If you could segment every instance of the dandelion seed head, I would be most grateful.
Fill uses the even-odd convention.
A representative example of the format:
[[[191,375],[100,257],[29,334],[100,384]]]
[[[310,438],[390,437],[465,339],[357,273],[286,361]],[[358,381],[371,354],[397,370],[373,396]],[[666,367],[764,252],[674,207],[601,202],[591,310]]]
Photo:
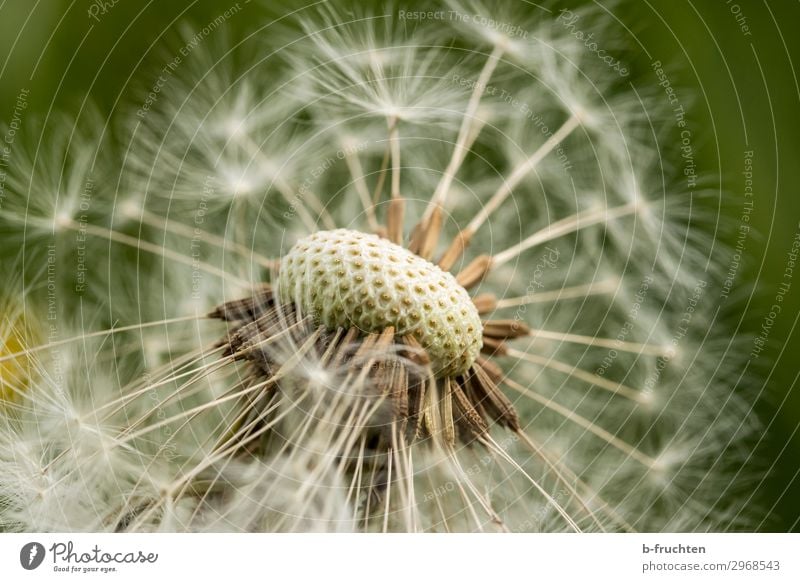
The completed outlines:
[[[282,51],[265,50],[265,36],[252,36],[253,58],[238,62],[208,38],[170,79],[170,89],[129,125],[121,197],[102,187],[88,215],[88,238],[108,249],[80,301],[60,292],[58,309],[83,314],[81,322],[60,316],[60,332],[69,348],[53,356],[43,345],[0,417],[0,528],[25,531],[627,531],[698,530],[738,523],[727,499],[728,472],[748,456],[738,440],[749,431],[747,402],[729,389],[741,376],[714,340],[708,305],[692,298],[692,321],[685,319],[693,288],[714,278],[709,237],[695,227],[698,197],[665,179],[664,149],[649,123],[670,117],[645,90],[633,92],[550,15],[475,2],[446,4],[466,17],[450,23],[401,22],[392,13],[341,14],[329,7],[306,19]],[[56,237],[60,252],[75,250],[76,207],[86,176],[96,175],[92,131],[74,156],[65,130],[44,160],[22,155],[1,212],[18,236],[25,226],[36,241]],[[2,340],[23,335],[12,312],[0,329]],[[6,341],[0,356],[28,350]],[[103,230],[113,203],[120,220]],[[586,15],[582,27],[601,22]]]

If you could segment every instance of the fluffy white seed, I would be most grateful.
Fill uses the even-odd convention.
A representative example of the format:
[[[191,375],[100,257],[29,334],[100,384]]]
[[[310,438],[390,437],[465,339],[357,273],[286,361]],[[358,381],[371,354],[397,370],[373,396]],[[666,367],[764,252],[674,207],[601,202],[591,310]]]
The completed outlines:
[[[282,300],[294,302],[304,311],[311,313],[329,328],[355,327],[367,333],[376,333],[393,326],[397,335],[413,334],[428,354],[435,372],[439,375],[456,375],[465,372],[473,363],[482,346],[481,322],[477,311],[465,289],[459,285],[451,274],[399,246],[377,236],[346,229],[318,232],[302,239],[283,257],[280,268],[279,291]]]

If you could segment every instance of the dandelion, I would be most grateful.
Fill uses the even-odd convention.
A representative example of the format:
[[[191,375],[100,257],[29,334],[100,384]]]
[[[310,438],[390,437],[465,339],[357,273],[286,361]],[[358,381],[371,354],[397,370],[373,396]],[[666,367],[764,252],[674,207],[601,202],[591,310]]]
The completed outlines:
[[[300,32],[263,61],[238,69],[211,48],[197,49],[130,128],[116,188],[95,190],[93,211],[53,221],[75,197],[57,198],[33,218],[42,237],[68,243],[47,225],[82,233],[106,248],[79,306],[99,315],[76,317],[73,295],[62,294],[57,308],[63,334],[47,343],[8,344],[0,356],[3,371],[23,354],[39,367],[0,426],[0,528],[16,530],[214,531],[692,531],[739,528],[748,517],[729,494],[741,486],[752,420],[732,385],[740,371],[731,353],[716,354],[710,303],[718,251],[703,230],[703,194],[668,179],[658,156],[672,154],[654,125],[664,109],[646,90],[631,89],[554,19],[497,13],[480,3],[447,3],[448,22],[400,22],[397,14],[302,14]],[[5,207],[13,228],[28,221],[22,210]],[[79,158],[68,167],[79,177],[88,164]],[[597,14],[586,13],[587,26],[601,23]]]

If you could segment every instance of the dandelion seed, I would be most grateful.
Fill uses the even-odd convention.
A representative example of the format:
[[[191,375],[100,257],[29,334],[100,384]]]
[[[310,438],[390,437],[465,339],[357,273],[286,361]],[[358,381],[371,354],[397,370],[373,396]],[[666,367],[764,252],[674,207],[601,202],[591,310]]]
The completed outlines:
[[[87,157],[74,160],[65,197],[39,179],[40,203],[24,216],[25,181],[11,181],[17,195],[1,212],[19,235],[27,224],[41,240],[80,233],[109,247],[107,269],[93,276],[86,297],[58,308],[83,313],[93,305],[104,318],[36,346],[5,340],[0,360],[5,402],[7,375],[21,376],[11,415],[0,411],[0,527],[15,530],[210,531],[649,531],[735,528],[734,508],[718,493],[733,484],[715,446],[741,442],[750,427],[747,410],[729,387],[734,368],[729,358],[706,357],[708,328],[701,297],[714,272],[693,196],[666,194],[653,152],[662,145],[646,127],[659,110],[645,94],[612,78],[571,34],[545,19],[505,14],[479,2],[448,2],[454,12],[473,15],[444,26],[400,27],[391,14],[342,16],[332,9],[301,22],[302,32],[270,64],[268,87],[255,64],[244,69],[201,55],[132,129],[121,182],[132,194],[97,193],[103,210],[84,219],[76,215],[77,184],[93,170]],[[10,314],[0,330],[3,339],[17,337],[30,316]],[[37,369],[30,375],[11,368],[29,357]],[[686,290],[699,289],[687,324]]]

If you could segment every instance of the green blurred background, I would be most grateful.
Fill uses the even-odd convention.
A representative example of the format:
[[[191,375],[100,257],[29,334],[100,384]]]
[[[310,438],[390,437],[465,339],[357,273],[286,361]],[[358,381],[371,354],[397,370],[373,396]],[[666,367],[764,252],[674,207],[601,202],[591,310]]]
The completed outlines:
[[[730,337],[742,337],[750,347],[772,305],[787,264],[787,252],[800,226],[800,84],[795,64],[800,65],[800,5],[797,1],[717,0],[631,0],[596,4],[621,24],[620,57],[630,65],[632,81],[641,86],[657,86],[651,62],[661,60],[682,100],[694,102],[688,116],[699,169],[729,201],[724,210],[734,226],[726,242],[733,247],[744,200],[744,151],[753,151],[754,205],[751,224],[759,231],[746,239],[745,262],[736,275],[735,289],[721,323]],[[104,115],[124,112],[149,76],[163,65],[163,41],[175,38],[177,24],[184,20],[203,26],[237,2],[202,1],[88,0],[5,0],[0,3],[0,120],[10,124],[21,92],[27,101],[23,122],[59,111],[77,112],[89,102],[96,104]],[[797,382],[800,371],[800,334],[796,328],[800,314],[800,276],[795,278],[769,336],[769,346],[752,363],[755,380],[745,389],[756,398],[764,435],[753,453],[767,477],[753,484],[754,496],[771,516],[760,528],[769,531],[800,531],[800,395]],[[303,6],[302,2],[239,0],[240,11],[226,22],[224,33],[234,39]],[[396,7],[432,9],[430,3],[401,2]],[[555,8],[575,8],[582,1],[555,3]],[[537,14],[541,10],[531,4],[523,7]],[[345,9],[348,3],[336,0],[335,4]],[[371,2],[379,11],[384,3]]]

